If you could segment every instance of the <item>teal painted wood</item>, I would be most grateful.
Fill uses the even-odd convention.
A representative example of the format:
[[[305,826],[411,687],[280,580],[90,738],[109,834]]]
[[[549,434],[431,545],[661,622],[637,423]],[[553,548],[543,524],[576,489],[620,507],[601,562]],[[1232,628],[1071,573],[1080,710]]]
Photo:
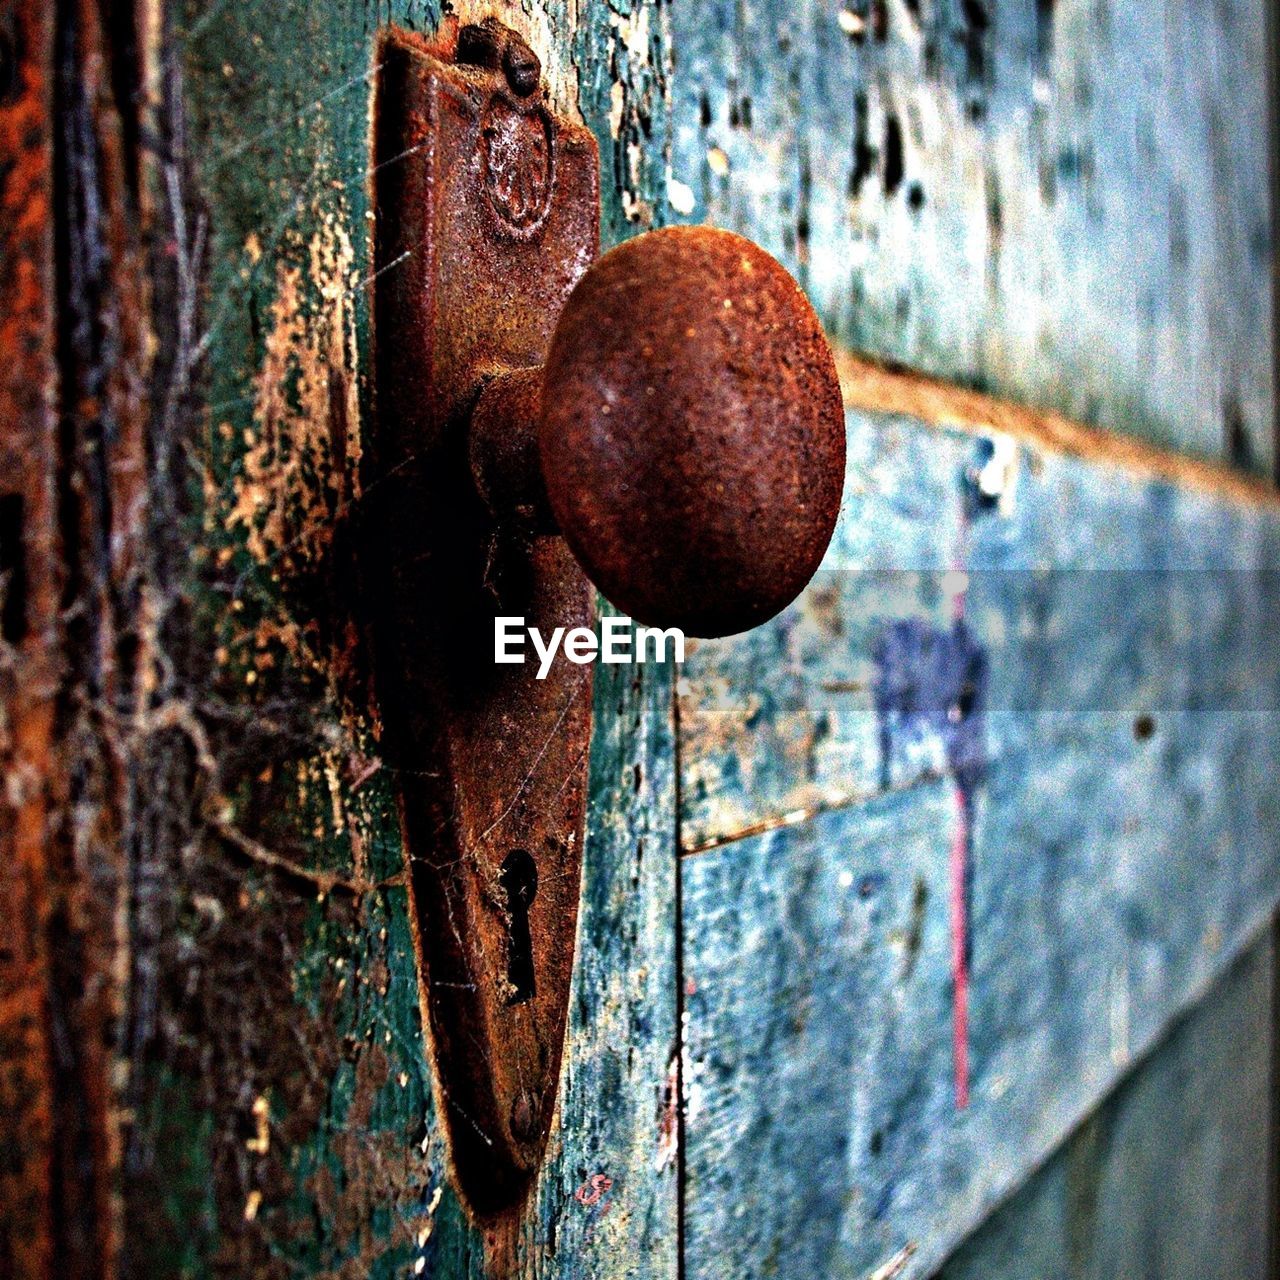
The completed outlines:
[[[879,732],[873,705],[873,644],[885,617],[912,614],[944,626],[949,612],[942,579],[962,544],[962,478],[976,460],[978,443],[958,434],[929,435],[904,422],[868,422],[850,414],[845,498],[833,542],[813,583],[790,609],[766,626],[724,641],[692,641],[678,686],[681,742],[681,844],[686,850],[702,848],[873,795],[880,789]],[[938,764],[936,751],[931,759],[918,753],[915,771],[898,768],[896,782],[908,782]]]
[[[839,529],[820,578],[790,612],[751,637],[699,645],[681,676],[682,819],[696,832],[682,874],[688,1101],[686,1213],[689,1275],[925,1275],[1045,1158],[1260,929],[1280,893],[1277,721],[1280,717],[1280,508],[1263,494],[1254,501],[1005,438],[936,429],[905,417],[851,412],[849,481]],[[971,1105],[958,1110],[953,1079],[952,852],[965,799],[971,804]]]
[[[672,6],[675,79],[671,201],[691,219],[738,229],[781,257],[806,286],[831,333],[846,345],[1179,449],[1219,457],[1261,473],[1273,468],[1271,255],[1265,0],[1232,0],[1207,7],[1189,0],[915,2],[711,0]]]
[[[429,30],[440,14],[434,4],[251,3],[230,9],[216,1],[186,6],[176,38],[185,87],[190,188],[171,175],[193,245],[207,239],[207,259],[181,263],[207,277],[198,315],[207,432],[188,446],[200,500],[190,584],[200,648],[214,659],[184,724],[200,747],[204,809],[174,865],[151,870],[155,936],[138,934],[138,971],[155,975],[141,997],[154,1003],[132,1065],[134,1126],[125,1199],[132,1270],[145,1275],[439,1276],[663,1277],[676,1269],[674,796],[671,674],[659,667],[601,667],[597,681],[582,908],[559,1112],[541,1179],[513,1240],[470,1218],[455,1193],[421,1020],[393,781],[380,761],[378,720],[356,622],[346,536],[379,482],[361,466],[360,428],[370,411],[368,142],[377,30],[390,20]],[[652,3],[569,6],[551,2],[511,15],[542,56],[556,102],[586,119],[602,141],[605,244],[651,220],[665,137],[666,32]]]
[[[1174,484],[1102,456],[1094,462],[996,432],[937,430],[907,418],[851,409],[846,490],[837,531],[817,576],[794,606],[765,627],[729,640],[693,642],[679,682],[682,756],[681,842],[692,851],[845,804],[946,771],[943,735],[923,733],[896,740],[886,779],[876,707],[876,643],[888,618],[919,617],[936,630],[950,627],[960,591],[971,627],[1002,639],[994,655],[1012,665],[991,677],[987,754],[998,755],[1042,728],[1057,733],[1066,721],[1123,724],[1174,699],[1196,697],[1195,680],[1211,679],[1207,699],[1222,685],[1213,645],[1236,654],[1238,680],[1263,682],[1275,671],[1261,633],[1273,571],[1280,569],[1277,508],[1265,501],[1237,502],[1194,484]],[[1151,665],[1182,660],[1174,628],[1197,630],[1186,653],[1198,663],[1163,689]],[[1000,489],[976,513],[971,509],[980,484]]]
[[[843,343],[1164,444],[1265,473],[1272,465],[1270,222],[1267,176],[1265,5],[1110,4],[791,4],[746,1],[673,9],[676,66],[671,198],[690,218],[738,228],[779,254],[804,283],[829,328]],[[682,845],[705,849],[764,828],[792,826],[769,845],[772,859],[787,859],[804,823],[888,785],[906,789],[947,771],[945,733],[899,735],[887,772],[882,766],[874,704],[874,642],[886,617],[914,616],[945,633],[953,614],[942,577],[962,546],[947,464],[918,468],[911,448],[900,464],[858,456],[861,483],[888,499],[862,508],[881,528],[856,549],[888,572],[873,586],[849,587],[837,569],[783,627],[694,657],[681,682]],[[721,1093],[712,1133],[691,1122],[689,1219],[693,1273],[729,1239],[752,1238],[735,1257],[753,1274],[826,1274],[820,1254],[766,1242],[767,1228],[794,1214],[778,1235],[829,1237],[827,1211],[840,1200],[815,1173],[789,1174],[797,1195],[754,1222],[782,1163],[781,1141],[746,1099],[772,1085],[760,1063],[737,1112]],[[1144,781],[1116,783],[1080,764],[1090,751],[1108,752],[1107,719],[1118,739],[1144,715],[1141,672],[1129,679],[1081,674],[1065,715],[1048,694],[1011,716],[987,713],[986,752],[1032,742],[1064,759],[1062,807],[1104,812]],[[945,913],[945,839],[934,847],[936,879],[899,898],[887,949],[922,947],[926,915]],[[1183,626],[1196,596],[1168,580],[1128,592],[1156,625]],[[738,1040],[728,1019],[722,1065],[753,1035],[785,1041],[791,1015],[760,1025],[769,996],[736,990],[749,1031]],[[772,1060],[787,1080],[840,1071],[810,1044]],[[1105,645],[1085,628],[1043,642],[1059,654],[1101,652]],[[893,1074],[916,1047],[891,1021],[888,1062],[865,1066]],[[1059,613],[1087,615],[1092,588],[1063,583]],[[700,1207],[722,1198],[738,1211],[699,1237]],[[986,1274],[1027,1280],[1020,1260],[985,1252]],[[1133,1200],[1128,1222],[1167,1221],[1177,1210]],[[1132,1274],[1143,1251],[1114,1249],[1110,1274]],[[1005,669],[1025,689],[1047,674],[1034,661]],[[975,574],[972,597],[1015,593]],[[777,1101],[801,1126],[803,1088]],[[1225,731],[1222,751],[1247,752],[1246,731]],[[1127,591],[1097,592],[1095,610],[1106,616]],[[780,889],[761,914],[794,915]],[[934,1034],[945,1051],[949,1007],[943,1000]],[[1180,1194],[1213,1198],[1220,1189],[1187,1181]],[[756,917],[741,925],[746,937],[771,927]],[[972,466],[961,445],[950,458],[956,470]],[[949,984],[943,950],[931,980]],[[719,1136],[752,1132],[717,1154]],[[891,571],[906,564],[925,571],[919,581]],[[1069,533],[1066,495],[1053,518]],[[982,897],[982,834],[974,897]],[[1104,730],[1101,742],[1067,725]],[[803,1166],[811,1146],[787,1149]],[[1230,535],[1205,533],[1218,550]],[[846,1010],[855,1029],[868,1014]]]
[[[1270,1217],[1266,1179],[1272,1099],[1270,1052],[1274,954],[1270,930],[1244,953],[1199,1006],[1177,1024],[1155,1053],[1092,1114],[1057,1154],[940,1269],[938,1280],[1111,1280],[1118,1276],[1171,1280],[1232,1280],[1265,1274]]]

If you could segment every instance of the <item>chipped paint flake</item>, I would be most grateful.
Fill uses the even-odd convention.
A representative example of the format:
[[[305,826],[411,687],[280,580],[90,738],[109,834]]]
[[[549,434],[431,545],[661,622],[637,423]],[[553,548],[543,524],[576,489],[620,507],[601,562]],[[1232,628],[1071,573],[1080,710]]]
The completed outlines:
[[[669,176],[667,184],[668,200],[672,207],[678,214],[685,216],[693,214],[696,204],[696,199],[693,189],[687,184]]]
[[[610,93],[610,109],[609,120],[611,137],[616,139],[621,136],[626,97],[626,87],[624,81],[618,80],[612,86]]]
[[[342,219],[335,215],[323,219],[307,244],[308,272],[287,261],[279,262],[263,361],[254,379],[254,431],[245,435],[248,448],[231,486],[232,503],[222,519],[228,529],[242,531],[248,551],[258,563],[284,575],[321,555],[332,535],[335,510],[341,502],[358,496],[359,424],[353,311],[348,283],[353,261],[352,242]],[[307,285],[319,293],[320,306],[314,306]]]
[[[908,1263],[917,1250],[917,1244],[911,1241],[885,1263],[869,1275],[868,1280],[891,1280],[902,1273]]]
[[[643,61],[650,57],[650,21],[651,11],[649,5],[642,5],[631,15],[610,14],[610,23],[617,32],[622,44],[632,58]]]

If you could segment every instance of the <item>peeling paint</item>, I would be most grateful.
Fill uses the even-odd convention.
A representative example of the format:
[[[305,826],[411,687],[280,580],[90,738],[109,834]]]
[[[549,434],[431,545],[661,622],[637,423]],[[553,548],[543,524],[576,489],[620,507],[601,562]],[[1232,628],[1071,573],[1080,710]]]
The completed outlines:
[[[359,499],[360,436],[353,309],[349,303],[354,282],[352,245],[340,208],[326,211],[307,243],[306,292],[303,269],[284,260],[279,263],[263,362],[254,379],[254,427],[238,473],[232,481],[232,505],[222,518],[228,530],[243,530],[248,550],[260,564],[283,576],[325,555],[339,507]],[[309,289],[319,298],[313,305]]]

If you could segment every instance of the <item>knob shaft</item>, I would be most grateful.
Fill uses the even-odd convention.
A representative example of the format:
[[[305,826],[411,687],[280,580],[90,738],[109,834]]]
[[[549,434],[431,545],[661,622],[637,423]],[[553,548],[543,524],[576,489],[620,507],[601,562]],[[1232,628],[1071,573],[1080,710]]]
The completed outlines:
[[[546,492],[554,518],[588,575],[610,601],[643,623],[680,627],[693,636],[720,636],[746,630],[774,616],[807,585],[830,540],[840,506],[845,462],[844,416],[834,360],[816,315],[796,283],[767,252],[738,235],[699,226],[647,232],[604,255],[583,275],[561,313],[545,367],[538,446]]]

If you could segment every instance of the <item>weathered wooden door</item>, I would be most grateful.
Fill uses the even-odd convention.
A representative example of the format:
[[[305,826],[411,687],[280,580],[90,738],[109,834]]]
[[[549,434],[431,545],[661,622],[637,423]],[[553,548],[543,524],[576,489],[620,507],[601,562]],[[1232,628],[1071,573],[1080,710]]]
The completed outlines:
[[[897,376],[845,370],[850,456],[842,524],[823,571],[798,610],[744,640],[700,649],[682,673],[679,721],[686,1274],[879,1277],[943,1273],[949,1277],[1262,1276],[1268,1264],[1273,978],[1269,918],[1275,898],[1276,509],[1270,492],[1177,460],[1190,453],[1265,479],[1275,460],[1266,5],[873,2],[673,6],[673,174],[692,213],[753,235],[798,273],[840,343],[1023,403],[1031,415]],[[1051,410],[1107,430],[1093,438],[1062,425]]]
[[[1009,4],[979,0],[611,0],[443,5],[467,21],[496,11],[539,52],[552,99],[599,139],[605,245],[667,221],[707,221],[744,232],[781,258],[807,289],[840,353],[851,446],[841,524],[823,569],[797,605],[749,636],[699,645],[682,667],[598,668],[577,959],[556,1126],[536,1191],[515,1222],[474,1219],[458,1196],[421,1020],[395,774],[383,756],[350,545],[379,484],[361,457],[372,387],[370,116],[381,28],[435,29],[438,3],[280,0],[122,5],[14,0],[0,14],[1,243],[0,525],[3,865],[0,1275],[584,1277],[1263,1276],[1268,1248],[1274,905],[1280,887],[1277,602],[1280,512],[1267,481],[1275,459],[1266,18],[1263,1]],[[857,358],[898,360],[938,381]]]

